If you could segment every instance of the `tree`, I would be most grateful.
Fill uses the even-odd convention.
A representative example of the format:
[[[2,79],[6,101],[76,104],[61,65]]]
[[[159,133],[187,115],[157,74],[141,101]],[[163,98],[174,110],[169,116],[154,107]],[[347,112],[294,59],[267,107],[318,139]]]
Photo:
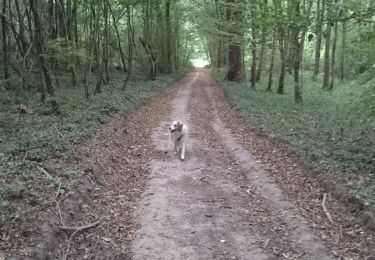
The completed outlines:
[[[6,81],[9,77],[8,58],[8,40],[7,25],[6,21],[7,5],[7,1],[5,0],[3,0],[2,5],[2,13],[1,17],[2,31],[2,37],[3,53],[4,73],[4,78]]]
[[[315,81],[318,74],[319,74],[320,60],[320,56],[322,37],[322,32],[324,17],[325,4],[325,0],[317,0],[316,7],[316,14],[315,33],[316,37],[315,46],[315,58],[314,65],[313,78]]]
[[[327,90],[329,89],[330,79],[330,59],[331,39],[331,23],[332,23],[330,15],[327,15],[328,21],[327,20],[326,30],[324,34],[325,38],[325,46],[324,65],[324,69],[323,84],[322,88]],[[327,10],[327,14],[330,14],[332,10],[332,5],[330,0],[324,0],[326,4],[325,3]]]
[[[231,81],[242,81],[244,78],[243,68],[242,45],[243,32],[242,23],[242,15],[241,8],[236,4],[235,0],[227,0],[227,22],[230,24],[228,32],[231,36],[229,40],[228,47],[228,70],[226,78]]]
[[[48,66],[44,57],[45,50],[44,41],[43,28],[37,8],[34,2],[34,0],[29,0],[30,8],[32,12],[33,16],[35,32],[35,36],[34,40],[35,42],[36,54],[38,58],[39,64],[40,67],[45,81],[47,92],[53,98],[55,90],[50,77],[50,75],[47,66]],[[45,93],[43,90],[42,95],[42,100],[45,101]],[[54,101],[52,102],[53,106],[56,106],[56,102]]]

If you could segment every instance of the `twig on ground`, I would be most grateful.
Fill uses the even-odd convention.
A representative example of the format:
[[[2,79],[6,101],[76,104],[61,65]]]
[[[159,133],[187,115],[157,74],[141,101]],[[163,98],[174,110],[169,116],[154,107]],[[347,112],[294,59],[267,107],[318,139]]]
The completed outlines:
[[[333,224],[334,224],[334,222],[330,214],[327,209],[326,205],[325,205],[327,198],[327,193],[324,193],[323,195],[322,206],[323,210],[325,213],[329,221]]]
[[[93,223],[87,225],[81,226],[58,226],[59,229],[66,231],[78,231],[78,232],[94,227],[99,224],[102,220],[102,219],[99,220]]]
[[[60,178],[56,176],[55,178],[57,179],[59,186],[58,184],[58,189],[56,193],[55,192],[54,201],[56,206],[56,210],[59,218],[59,222],[63,225],[64,225],[64,223],[61,212],[59,204],[59,200],[58,202],[57,199],[60,193],[62,184]],[[43,167],[38,164],[36,165],[39,170],[46,175],[49,180],[53,179],[52,175],[49,174]]]
[[[59,136],[60,134],[60,137],[64,139],[64,135],[61,133],[57,127],[57,125],[55,122],[54,127],[56,130],[58,134]]]
[[[83,226],[77,227],[61,226],[57,227],[65,231],[74,231],[69,238],[67,242],[67,247],[62,259],[65,260],[67,259],[70,249],[70,247],[72,240],[76,234],[83,231],[96,226],[100,223],[102,219],[99,220],[99,221]]]
[[[56,180],[57,178],[59,184],[57,192],[55,194],[54,200],[56,205],[56,209],[59,217],[59,222],[63,225],[65,225],[63,220],[59,204],[59,200],[58,202],[57,199],[60,193],[62,183],[61,182],[60,178],[56,177]]]
[[[263,248],[264,250],[266,248],[270,240],[271,239],[267,239],[264,243]]]
[[[47,178],[51,180],[52,179],[54,178],[43,168],[43,167],[38,164],[36,165],[39,170],[46,175]]]

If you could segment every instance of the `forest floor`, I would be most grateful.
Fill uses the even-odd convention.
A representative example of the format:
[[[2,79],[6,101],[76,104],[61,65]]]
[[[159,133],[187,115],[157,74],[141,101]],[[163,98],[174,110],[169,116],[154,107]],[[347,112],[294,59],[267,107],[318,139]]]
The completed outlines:
[[[34,210],[35,218],[30,220],[30,226],[24,230],[11,230],[1,238],[9,244],[4,253],[0,253],[0,259],[39,259],[276,259],[375,259],[375,233],[363,226],[351,208],[339,201],[310,174],[301,160],[286,143],[261,134],[251,125],[229,104],[208,70],[198,69],[187,74],[181,81],[157,94],[147,103],[126,117],[117,115],[86,143],[75,147],[72,158],[60,162],[60,168],[83,173],[74,191],[60,198],[58,190],[52,207]],[[180,161],[173,152],[167,128],[170,122],[178,118],[184,120],[189,128],[187,152],[185,161]],[[323,194],[327,195],[325,213],[322,206]],[[327,217],[327,211],[332,218],[332,224]]]

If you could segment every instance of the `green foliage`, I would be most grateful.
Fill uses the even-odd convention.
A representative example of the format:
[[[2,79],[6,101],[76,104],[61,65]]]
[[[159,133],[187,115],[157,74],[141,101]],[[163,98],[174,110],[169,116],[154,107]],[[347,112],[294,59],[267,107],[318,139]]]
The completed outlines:
[[[338,174],[357,190],[357,194],[375,203],[375,177],[373,171],[375,167],[375,142],[375,118],[373,113],[374,89],[373,81],[361,86],[358,82],[347,82],[337,86],[335,92],[324,92],[321,88],[321,82],[314,82],[308,80],[304,81],[304,107],[298,107],[293,102],[293,86],[292,82],[287,82],[285,96],[264,91],[267,82],[260,82],[258,89],[255,91],[245,84],[237,84],[229,82],[221,82],[225,93],[231,103],[235,105],[243,116],[249,119],[253,126],[273,137],[280,138],[286,140],[312,164],[324,169],[329,173]],[[218,79],[224,76],[216,74]],[[306,75],[306,79],[311,77]]]
[[[71,43],[66,41],[66,39],[62,38],[56,38],[58,39],[48,41],[46,45],[47,46],[49,55],[54,58],[56,63],[69,64],[77,65],[78,64],[83,64],[89,62],[89,58],[87,54],[87,50],[83,48],[79,47],[77,47]]]

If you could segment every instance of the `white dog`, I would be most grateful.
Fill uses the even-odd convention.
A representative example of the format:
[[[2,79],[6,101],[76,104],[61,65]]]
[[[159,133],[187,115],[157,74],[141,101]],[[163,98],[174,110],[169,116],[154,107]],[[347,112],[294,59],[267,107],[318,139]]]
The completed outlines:
[[[169,126],[169,131],[170,131],[174,146],[174,150],[177,154],[181,148],[181,160],[184,160],[185,156],[185,150],[187,134],[187,127],[183,122],[178,120],[179,121],[174,121],[170,127]]]

